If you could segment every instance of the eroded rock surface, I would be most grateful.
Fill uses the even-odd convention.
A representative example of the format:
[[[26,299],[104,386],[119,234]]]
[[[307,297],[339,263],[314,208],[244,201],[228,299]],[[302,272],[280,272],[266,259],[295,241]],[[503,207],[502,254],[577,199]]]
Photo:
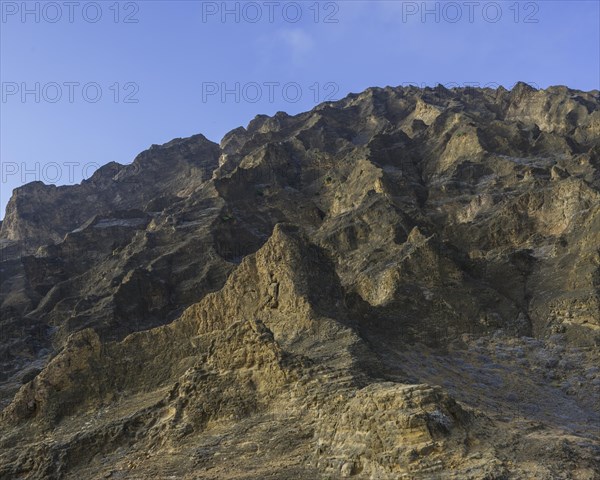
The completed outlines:
[[[414,479],[600,479],[600,367],[600,94],[555,87],[540,91],[520,83],[514,89],[374,88],[298,115],[257,116],[247,127],[233,130],[217,145],[200,135],[150,148],[129,165],[108,164],[81,185],[58,187],[32,183],[15,190],[0,229],[0,478],[56,478],[313,479],[317,478]]]

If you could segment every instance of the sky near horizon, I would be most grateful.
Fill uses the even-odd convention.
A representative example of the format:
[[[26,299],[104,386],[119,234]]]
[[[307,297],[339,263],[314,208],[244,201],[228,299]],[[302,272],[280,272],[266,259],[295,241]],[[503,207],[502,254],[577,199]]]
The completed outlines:
[[[425,85],[510,87],[520,80],[541,88],[559,84],[582,90],[600,89],[600,4],[599,0],[541,1],[360,1],[193,1],[57,1],[29,2],[1,0],[0,5],[0,172],[0,219],[14,187],[36,180],[59,185],[77,183],[107,162],[130,163],[138,153],[155,144],[200,133],[217,143],[226,132],[249,123],[257,114],[300,113],[326,100],[335,100],[372,86]]]

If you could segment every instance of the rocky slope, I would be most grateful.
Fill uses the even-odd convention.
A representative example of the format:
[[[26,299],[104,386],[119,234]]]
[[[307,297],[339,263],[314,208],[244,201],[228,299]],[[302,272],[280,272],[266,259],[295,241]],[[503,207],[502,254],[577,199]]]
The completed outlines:
[[[374,88],[298,115],[257,116],[247,127],[233,130],[217,145],[200,135],[149,148],[128,165],[107,164],[80,185],[57,187],[34,182],[15,190],[0,229],[0,478],[313,479],[317,478],[600,479],[600,163],[600,94],[555,87],[540,91],[519,83],[514,89]]]

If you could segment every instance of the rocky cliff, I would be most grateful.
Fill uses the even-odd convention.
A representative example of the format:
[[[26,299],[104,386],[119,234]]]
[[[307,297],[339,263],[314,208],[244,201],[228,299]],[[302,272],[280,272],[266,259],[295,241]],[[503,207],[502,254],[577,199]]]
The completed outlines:
[[[559,87],[536,90],[521,82],[512,89],[374,88],[298,115],[257,116],[246,128],[233,129],[218,145],[199,135],[149,148],[128,165],[108,164],[79,185],[57,187],[36,182],[15,189],[0,228],[0,478],[66,478],[313,479],[317,478],[600,479],[600,367],[600,94]]]

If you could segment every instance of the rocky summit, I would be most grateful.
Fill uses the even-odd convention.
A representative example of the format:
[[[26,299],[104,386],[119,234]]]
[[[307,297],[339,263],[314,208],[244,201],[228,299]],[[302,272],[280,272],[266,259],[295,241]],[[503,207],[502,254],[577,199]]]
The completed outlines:
[[[258,116],[245,128],[233,129],[217,145],[200,135],[153,146],[126,165],[109,163],[79,185],[57,186],[34,182],[15,189],[0,229],[0,479],[9,479],[448,479],[600,479],[600,93],[578,91],[560,86],[539,91],[521,82],[512,89],[376,87],[297,115]]]

